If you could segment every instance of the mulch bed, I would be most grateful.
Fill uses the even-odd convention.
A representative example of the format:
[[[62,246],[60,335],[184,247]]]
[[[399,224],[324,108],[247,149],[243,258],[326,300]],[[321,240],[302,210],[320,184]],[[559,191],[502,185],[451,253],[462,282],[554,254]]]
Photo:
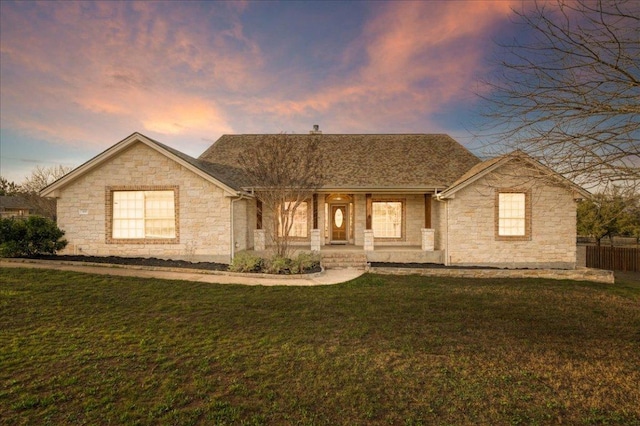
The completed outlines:
[[[145,266],[193,269],[224,271],[228,271],[228,265],[214,262],[192,262],[181,260],[171,260],[155,258],[138,258],[130,257],[102,256],[63,255],[39,255],[31,257],[34,259],[46,260],[85,262],[111,264]]]
[[[164,259],[154,258],[125,257],[113,256],[95,256],[73,255],[39,255],[30,257],[33,259],[45,260],[84,262],[107,264],[127,265],[174,268],[193,269],[216,271],[229,271],[229,265],[215,262],[192,262],[181,260]],[[320,266],[304,271],[303,274],[317,273],[321,271]]]
[[[128,265],[158,267],[209,270],[212,271],[228,271],[230,267],[226,264],[211,262],[191,262],[183,260],[177,260],[153,258],[124,257],[114,256],[95,256],[73,255],[39,255],[31,257],[32,259],[47,260],[66,261],[85,262],[107,264]],[[451,268],[441,264],[429,263],[403,263],[381,262],[372,262],[371,267],[404,268],[428,269]],[[497,268],[466,266],[457,266],[456,269],[499,269]],[[313,273],[321,271],[320,267],[303,272],[306,273]]]

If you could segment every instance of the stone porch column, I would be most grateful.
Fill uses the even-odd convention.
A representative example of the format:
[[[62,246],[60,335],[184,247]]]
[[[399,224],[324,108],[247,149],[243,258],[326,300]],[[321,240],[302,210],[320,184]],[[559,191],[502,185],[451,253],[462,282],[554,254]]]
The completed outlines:
[[[320,230],[318,229],[312,229],[310,234],[311,250],[313,252],[319,252],[320,250],[321,245]]]
[[[266,249],[266,237],[265,230],[263,229],[257,229],[255,230],[254,231],[254,250],[257,251],[265,251]]]
[[[422,238],[422,251],[434,251],[435,245],[435,230],[431,228],[421,228]]]
[[[368,229],[364,231],[364,250],[367,251],[373,251],[374,249],[374,237],[373,230],[369,229]]]

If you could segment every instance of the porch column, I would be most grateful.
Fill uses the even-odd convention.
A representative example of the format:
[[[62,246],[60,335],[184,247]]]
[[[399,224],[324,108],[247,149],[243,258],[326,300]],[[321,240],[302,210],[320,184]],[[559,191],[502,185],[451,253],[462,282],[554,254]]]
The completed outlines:
[[[365,199],[366,221],[366,227],[364,233],[364,251],[374,251],[374,237],[372,227],[372,194],[365,194]]]
[[[434,251],[435,245],[435,230],[430,228],[421,228],[422,236],[422,251]]]
[[[366,204],[365,202],[366,218],[366,230],[371,230],[372,228],[372,194],[365,194],[365,198]]]
[[[431,209],[432,201],[432,195],[430,194],[424,194],[425,204],[424,208],[425,220],[425,225],[424,227],[428,229],[432,227],[431,223],[432,221],[432,213]]]
[[[311,251],[314,252],[319,252],[321,247],[321,245],[320,230],[316,228],[311,230],[310,239],[311,247]]]
[[[262,230],[263,226],[262,221],[262,201],[258,199],[256,201],[256,229],[258,230]]]
[[[373,230],[369,229],[364,231],[364,250],[367,251],[373,251],[374,249],[374,239]]]
[[[257,251],[265,251],[266,249],[266,234],[264,229],[258,229],[254,230],[254,250]]]
[[[313,193],[312,198],[312,205],[313,225],[313,229],[318,229],[318,194]]]

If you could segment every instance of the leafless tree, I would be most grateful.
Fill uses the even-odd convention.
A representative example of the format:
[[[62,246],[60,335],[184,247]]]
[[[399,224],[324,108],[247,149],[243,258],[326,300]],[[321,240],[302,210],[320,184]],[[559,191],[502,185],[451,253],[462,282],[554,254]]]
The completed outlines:
[[[516,13],[518,23],[530,30],[533,38],[500,46],[506,51],[506,59],[502,60],[499,73],[487,82],[489,90],[484,96],[489,108],[483,113],[491,124],[483,135],[499,142],[496,146],[521,149],[565,176],[589,188],[617,185],[638,191],[640,183],[640,3],[636,0],[557,0],[553,2],[523,2],[524,9]]]
[[[323,177],[322,168],[322,156],[318,146],[318,136],[312,135],[303,137],[281,134],[267,135],[241,155],[239,160],[256,195],[262,206],[263,217],[271,219],[271,226],[266,228],[268,238],[278,256],[290,257],[291,230],[296,212],[303,202],[310,202],[314,193],[322,184]]]
[[[48,199],[40,196],[40,191],[47,186],[70,172],[74,168],[62,165],[46,166],[37,166],[32,172],[20,185],[20,191],[28,201],[38,214],[55,220],[56,216],[56,205],[55,200]]]

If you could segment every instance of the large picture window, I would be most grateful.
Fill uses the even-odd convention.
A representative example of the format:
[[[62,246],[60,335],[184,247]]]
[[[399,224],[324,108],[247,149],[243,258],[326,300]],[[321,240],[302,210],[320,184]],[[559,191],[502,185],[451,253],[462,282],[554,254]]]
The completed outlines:
[[[176,238],[176,219],[175,198],[173,190],[150,190],[146,191],[112,191],[112,239],[171,239]]]
[[[308,208],[307,202],[301,202],[292,216],[290,208],[291,209],[295,203],[293,202],[286,202],[283,207],[291,222],[291,228],[289,232],[289,237],[306,238],[308,234],[307,212]],[[279,235],[283,237],[283,228],[282,217],[279,217]]]
[[[497,236],[506,239],[528,239],[530,235],[530,218],[528,200],[528,194],[524,192],[500,192],[497,196]]]
[[[372,229],[375,238],[394,238],[398,239],[402,237],[403,205],[403,201],[372,201]]]

